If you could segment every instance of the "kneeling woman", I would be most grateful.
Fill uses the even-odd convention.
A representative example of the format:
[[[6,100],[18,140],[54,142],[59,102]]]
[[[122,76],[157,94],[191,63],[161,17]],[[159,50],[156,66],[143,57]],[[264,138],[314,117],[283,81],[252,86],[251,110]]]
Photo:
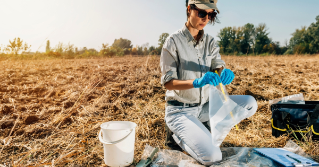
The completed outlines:
[[[168,37],[163,47],[162,51],[160,64],[162,73],[161,82],[167,89],[165,97],[166,102],[165,117],[165,121],[169,130],[173,132],[173,138],[180,147],[201,163],[205,165],[210,165],[216,161],[221,160],[220,153],[220,149],[213,146],[210,131],[202,124],[208,121],[209,91],[209,84],[216,86],[220,83],[227,85],[231,83],[234,78],[234,74],[230,69],[226,69],[224,65],[220,76],[210,71],[211,64],[212,60],[217,62],[221,60],[218,47],[217,42],[212,36],[205,34],[203,28],[208,24],[215,23],[217,14],[219,11],[216,6],[217,0],[186,0],[187,14],[187,21],[182,28]],[[244,95],[231,95],[230,98],[236,103],[249,111],[247,117],[253,116],[257,109],[257,105],[256,101],[252,96]]]

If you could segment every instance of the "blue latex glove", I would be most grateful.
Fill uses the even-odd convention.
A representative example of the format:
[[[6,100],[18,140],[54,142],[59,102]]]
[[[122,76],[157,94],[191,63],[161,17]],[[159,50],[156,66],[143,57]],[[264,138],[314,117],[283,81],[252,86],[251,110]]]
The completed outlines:
[[[210,84],[216,86],[220,83],[221,83],[221,80],[219,76],[218,75],[218,74],[211,72],[206,72],[208,73],[204,73],[206,74],[200,78],[196,78],[193,82],[194,89],[195,88],[200,88],[207,84]]]
[[[233,72],[229,69],[223,69],[221,73],[221,81],[223,85],[227,85],[231,83],[233,80],[235,76]]]

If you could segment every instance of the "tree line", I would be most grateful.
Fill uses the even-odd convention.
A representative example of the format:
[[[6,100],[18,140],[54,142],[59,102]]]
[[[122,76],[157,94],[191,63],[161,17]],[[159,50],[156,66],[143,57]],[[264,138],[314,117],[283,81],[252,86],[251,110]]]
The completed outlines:
[[[122,38],[118,39],[115,39],[112,45],[102,43],[100,52],[93,48],[89,49],[86,46],[80,49],[73,44],[67,43],[69,44],[64,44],[60,41],[55,47],[51,47],[50,40],[47,40],[46,45],[45,52],[43,53],[38,52],[36,53],[30,52],[30,47],[27,43],[23,43],[23,41],[19,38],[15,38],[13,41],[9,40],[9,44],[6,46],[1,45],[0,50],[0,55],[28,55],[32,54],[45,55],[50,57],[65,58],[71,58],[94,57],[98,56],[103,57],[109,57],[129,55],[157,55],[161,54],[162,47],[166,39],[169,35],[168,33],[162,33],[159,38],[158,42],[158,46],[149,46],[149,43],[146,43],[139,46],[133,46],[131,40]]]
[[[140,46],[136,45],[138,46],[133,47],[130,40],[121,38],[119,39],[115,39],[113,44],[110,46],[107,44],[102,44],[102,49],[100,50],[100,54],[106,56],[121,56],[130,54],[131,55],[157,55],[161,54],[161,51],[166,39],[169,35],[168,33],[162,33],[159,37],[158,43],[158,47],[154,46],[149,46],[149,43],[144,44]]]
[[[262,23],[256,26],[250,23],[248,23],[240,27],[226,27],[220,30],[217,35],[219,38],[218,42],[220,49],[220,53],[226,55],[256,55],[271,54],[275,55],[292,54],[319,54],[319,16],[316,17],[316,22],[312,23],[309,27],[303,27],[293,32],[290,40],[285,42],[284,46],[280,46],[279,42],[272,40],[269,36],[269,32],[266,24]],[[50,56],[68,58],[97,56],[108,57],[131,55],[160,55],[163,45],[169,34],[167,33],[162,33],[159,37],[158,42],[158,46],[149,46],[149,42],[139,46],[133,46],[131,40],[122,38],[115,39],[112,45],[102,43],[100,51],[93,49],[88,49],[85,47],[79,49],[72,44],[64,44],[60,42],[54,47],[49,46],[51,41],[47,40],[45,53],[43,54]],[[15,38],[13,41],[9,40],[9,45],[0,47],[0,55],[7,54],[15,55],[22,54],[26,54],[30,53],[30,47],[32,46],[24,42],[19,38]]]
[[[269,33],[266,24],[259,24],[258,26],[248,23],[241,27],[226,27],[220,30],[217,36],[221,39],[218,41],[220,48],[220,54],[245,55],[251,54],[255,55],[268,54],[280,55],[287,54],[319,54],[319,16],[316,17],[316,22],[312,23],[309,27],[303,27],[299,30],[298,28],[293,34],[290,40],[286,42],[284,46],[280,46],[279,42],[273,40],[269,37]]]
[[[311,24],[308,28],[306,27],[302,27],[301,29],[297,29],[292,35],[294,36],[290,39],[289,45],[289,48],[288,53],[291,54],[302,54],[306,53],[311,54],[318,54],[319,52],[319,14],[316,18],[316,22],[312,23]]]

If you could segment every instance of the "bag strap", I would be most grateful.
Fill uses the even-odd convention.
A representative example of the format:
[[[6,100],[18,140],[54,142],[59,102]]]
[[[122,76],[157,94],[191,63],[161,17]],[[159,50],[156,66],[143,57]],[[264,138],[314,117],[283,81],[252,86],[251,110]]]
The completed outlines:
[[[319,104],[317,104],[314,109],[312,113],[310,114],[308,114],[307,120],[307,124],[302,126],[297,125],[293,124],[286,119],[290,118],[291,114],[287,112],[282,112],[282,120],[285,124],[290,125],[301,128],[304,128],[312,126],[318,119],[319,115]]]

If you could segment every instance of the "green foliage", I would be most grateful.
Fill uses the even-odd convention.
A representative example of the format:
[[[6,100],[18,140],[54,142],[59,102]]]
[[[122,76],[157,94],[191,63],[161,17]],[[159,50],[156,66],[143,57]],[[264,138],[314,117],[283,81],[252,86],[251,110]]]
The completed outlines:
[[[143,55],[143,47],[141,46],[137,46],[137,55]]]
[[[220,48],[220,52],[224,54],[233,54],[238,55],[247,54],[251,53],[253,46],[254,48],[255,42],[254,44],[255,38],[255,29],[253,24],[248,23],[242,27],[226,27],[220,30],[219,34],[218,32],[218,36],[220,39],[219,44]]]
[[[148,49],[149,55],[157,55],[158,53],[156,51],[156,47],[154,46],[152,46]]]
[[[256,28],[252,23],[248,23],[241,27],[226,27],[220,30],[218,34],[220,41],[218,41],[220,49],[220,53],[228,55],[230,54],[235,55],[242,55],[244,54],[249,55],[254,54],[252,55],[261,54],[265,55],[272,54],[284,54],[287,50],[287,46],[283,47],[280,47],[279,42],[272,41],[268,36],[269,34],[266,24],[259,24]]]
[[[126,48],[124,49],[121,48],[116,46],[108,46],[108,44],[102,44],[102,48],[99,53],[100,56],[111,57],[118,56],[122,56],[125,54],[123,53],[128,51],[130,50]]]
[[[69,43],[69,44],[65,46],[64,51],[64,55],[68,56],[66,57],[69,58],[74,58],[75,54],[75,49],[74,45]]]
[[[158,43],[159,41],[158,45],[159,43],[159,46],[163,46],[163,44],[164,44],[166,40],[169,35],[168,33],[162,33],[159,38]]]
[[[112,47],[117,48],[126,49],[124,48],[131,49],[132,47],[132,45],[130,40],[126,39],[125,39],[119,38],[121,39],[115,39],[113,45],[112,43]]]
[[[269,51],[269,44],[271,43],[271,39],[267,36],[269,35],[268,29],[264,23],[260,23],[262,24],[259,24],[255,31],[255,44],[254,51],[256,54],[260,54],[265,53]]]
[[[229,53],[228,49],[230,45],[230,41],[232,32],[232,27],[226,27],[222,29],[221,29],[219,33],[218,34],[219,39],[220,37],[219,45],[220,49],[220,53],[224,53],[225,54]]]
[[[64,46],[62,42],[59,42],[55,47],[53,50],[55,51],[53,52],[56,52],[60,54],[63,54],[65,46],[64,48]]]
[[[312,23],[309,27],[306,35],[309,39],[309,47],[310,53],[319,53],[319,14],[316,18],[316,23]]]
[[[249,23],[248,23],[242,27],[242,34],[243,32],[241,43],[241,52],[247,54],[249,54],[251,50],[252,47],[254,47],[255,35],[255,28],[253,24]]]
[[[220,53],[228,55],[230,54],[235,55],[267,55],[274,54],[279,55],[283,54],[287,55],[294,54],[319,54],[319,16],[316,17],[316,22],[312,23],[309,27],[303,27],[300,29],[296,29],[288,43],[286,40],[286,46],[280,46],[278,42],[274,41],[270,38],[267,26],[263,23],[256,26],[250,23],[248,23],[241,27],[226,27],[220,30],[218,34],[220,41],[218,41],[220,49]],[[26,52],[32,46],[25,43],[19,38],[15,38],[13,41],[9,40],[9,45],[5,46],[1,45],[0,50],[0,55],[9,55],[13,54],[17,55],[21,53],[27,58],[33,55],[46,55],[53,58],[73,58],[96,57],[96,56],[105,57],[123,56],[128,54],[135,55],[161,55],[162,48],[169,35],[168,33],[163,33],[159,36],[158,43],[159,47],[151,46],[148,43],[138,46],[133,47],[130,40],[121,38],[119,39],[115,39],[113,44],[110,46],[107,44],[102,44],[102,48],[99,52],[94,49],[88,49],[84,47],[80,50],[72,44],[64,45],[61,41],[53,48],[50,47],[50,41],[47,39],[45,54],[38,53]]]
[[[7,45],[7,46],[4,50],[9,53],[12,54],[17,55],[21,53],[21,52],[25,52],[29,50],[31,46],[30,44],[30,46],[26,43],[23,44],[23,40],[22,40],[18,37],[19,38],[14,38],[14,40],[13,41],[9,40],[9,45]]]
[[[168,33],[162,33],[159,38],[158,43],[159,46],[156,50],[157,53],[160,54],[161,54],[161,51],[164,44],[166,40],[169,35]]]
[[[50,47],[50,42],[51,41],[47,40],[46,47],[46,53],[50,52],[51,48]]]
[[[76,57],[81,58],[96,57],[98,56],[98,52],[94,49],[87,49],[89,50],[85,50],[82,54],[76,56],[75,58],[78,58]]]
[[[59,42],[54,48],[50,48],[50,51],[45,53],[47,56],[57,58],[63,58],[70,59],[78,57],[82,57],[86,55],[82,55],[87,50],[85,46],[81,51],[78,51],[74,44],[69,43],[65,45],[61,42]],[[93,54],[97,55],[97,51],[93,52],[91,50],[90,55]]]
[[[295,54],[307,54],[307,53],[311,54],[315,54],[319,53],[319,16],[316,17],[316,22],[311,24],[307,29],[307,27],[303,27],[300,29],[295,29],[297,30],[293,33],[292,34],[293,37],[290,39],[289,52]]]

